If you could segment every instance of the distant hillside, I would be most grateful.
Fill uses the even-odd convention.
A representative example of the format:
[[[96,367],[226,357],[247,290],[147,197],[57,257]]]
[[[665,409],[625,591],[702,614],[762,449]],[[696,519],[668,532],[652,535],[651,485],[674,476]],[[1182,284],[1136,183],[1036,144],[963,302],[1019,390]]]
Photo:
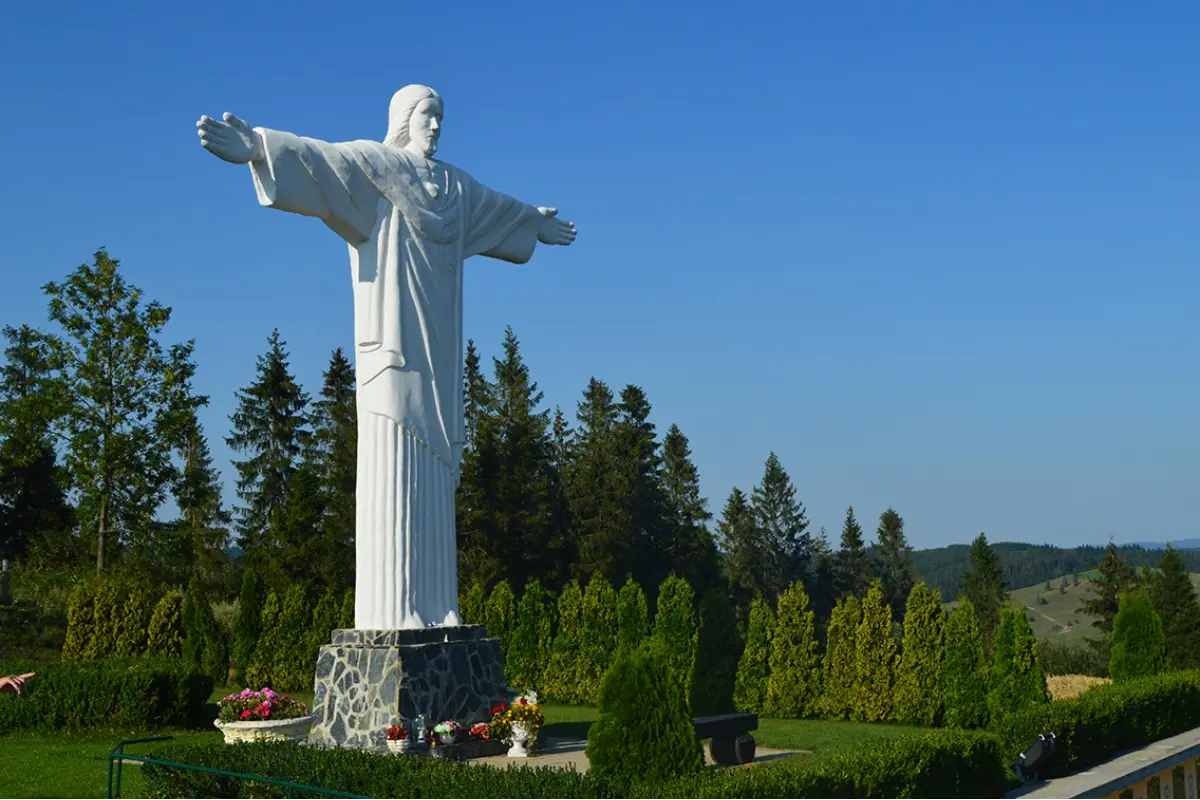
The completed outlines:
[[[1200,538],[1190,538],[1171,542],[1171,545],[1178,550],[1195,550],[1200,549]],[[1144,548],[1148,550],[1163,550],[1166,546],[1166,542],[1138,542],[1133,544]]]
[[[1093,569],[1103,556],[1104,547],[1096,546],[1069,548],[1013,542],[992,543],[1004,572],[1008,588],[1014,590],[1043,584],[1047,579],[1052,580]],[[963,544],[946,547],[914,551],[914,560],[917,573],[930,585],[941,592],[944,600],[952,600],[957,596],[959,576],[969,567],[969,545]],[[1117,550],[1134,567],[1157,566],[1162,558],[1161,549],[1151,549],[1138,545],[1120,545]],[[1200,550],[1185,550],[1181,541],[1176,545],[1189,571],[1200,572]]]

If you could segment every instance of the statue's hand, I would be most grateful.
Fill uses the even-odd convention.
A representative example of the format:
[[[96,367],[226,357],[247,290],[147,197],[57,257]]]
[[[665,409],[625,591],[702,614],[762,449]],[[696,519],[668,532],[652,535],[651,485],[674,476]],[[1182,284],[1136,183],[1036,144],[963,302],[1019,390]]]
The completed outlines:
[[[203,115],[198,122],[197,126],[202,146],[210,152],[227,162],[241,164],[262,159],[262,141],[258,134],[243,121],[231,113],[225,112],[223,122]]]
[[[557,219],[557,209],[549,208],[538,208],[544,217],[539,230],[538,239],[542,244],[568,246],[575,240],[577,234],[574,222]]]

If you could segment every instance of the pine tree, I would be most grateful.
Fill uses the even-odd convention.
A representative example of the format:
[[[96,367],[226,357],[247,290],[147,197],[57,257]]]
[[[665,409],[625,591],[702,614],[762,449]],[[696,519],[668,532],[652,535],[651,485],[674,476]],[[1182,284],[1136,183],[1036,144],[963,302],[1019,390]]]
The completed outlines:
[[[1025,613],[1019,608],[1009,606],[1003,611],[997,632],[995,654],[989,678],[988,705],[991,719],[995,720],[1011,712],[1022,710],[1032,703],[1046,702],[1048,698],[1045,676],[1038,660],[1037,643]]]
[[[525,586],[516,614],[516,622],[506,660],[506,669],[512,676],[512,686],[521,691],[540,691],[544,685],[544,672],[550,661],[552,641],[552,609],[549,598],[538,580],[532,578]]]
[[[892,611],[886,600],[881,582],[876,580],[872,584],[862,604],[862,617],[856,632],[856,670],[858,681],[854,719],[875,723],[888,719],[892,713],[897,647],[892,631]]]
[[[257,645],[262,637],[262,608],[265,601],[262,584],[255,569],[252,567],[243,572],[242,583],[232,627],[233,646],[232,651],[233,680],[235,684],[242,683],[246,680],[246,672],[252,663]]]
[[[624,575],[642,573],[632,569],[635,551],[634,531],[619,494],[622,490],[617,472],[617,407],[611,390],[602,381],[592,378],[578,407],[576,437],[566,486],[573,539],[579,553],[574,567],[576,576],[585,578],[597,573],[613,581]]]
[[[341,570],[335,564],[330,572],[314,568],[328,553],[322,531],[326,517],[328,497],[323,490],[320,477],[313,462],[306,461],[299,464],[290,476],[285,492],[283,504],[273,509],[268,530],[270,547],[258,553],[257,560],[268,585],[282,590],[298,582],[337,587]]]
[[[848,506],[840,540],[840,548],[836,558],[837,579],[836,584],[838,595],[848,593],[857,598],[865,597],[874,572],[864,541],[862,528],[857,521],[852,506]]]
[[[812,540],[807,532],[808,522],[804,506],[797,498],[797,492],[789,476],[775,453],[771,451],[765,465],[762,481],[752,492],[752,507],[755,521],[771,551],[771,580],[776,591],[781,591],[795,580],[808,580],[812,569]]]
[[[494,411],[496,391],[483,375],[479,355],[472,340],[467,342],[464,366],[464,411],[466,440],[460,467],[460,480],[456,494],[457,537],[459,585],[491,585],[503,576],[502,557],[495,549],[500,539],[494,506],[494,482],[499,470],[499,428]]]
[[[733,696],[742,646],[737,629],[737,619],[725,593],[711,588],[702,598],[698,614],[699,624],[696,639],[696,657],[690,682],[691,690],[690,706],[695,714],[719,714],[733,711]]]
[[[572,579],[564,587],[559,596],[557,604],[557,628],[553,643],[549,667],[545,672],[546,696],[552,701],[565,704],[575,704],[581,702],[581,694],[578,679],[580,669],[581,639],[583,628],[583,594],[577,581]]]
[[[617,647],[616,594],[611,584],[597,573],[589,582],[584,593],[582,609],[582,634],[580,640],[580,653],[578,665],[578,686],[585,702],[591,704],[598,703],[602,679],[610,664]]]
[[[970,568],[962,576],[959,581],[963,597],[970,601],[977,615],[977,625],[986,646],[990,645],[994,638],[1001,611],[1008,603],[1003,571],[995,552],[989,544],[984,533],[980,533],[970,546]]]
[[[684,579],[671,574],[659,587],[653,637],[661,642],[666,651],[670,668],[686,695],[690,697],[690,689],[688,685],[695,659],[696,634],[697,626],[694,592]]]
[[[221,476],[214,466],[207,440],[195,415],[190,413],[186,418],[177,447],[183,465],[173,491],[176,504],[180,512],[179,524],[187,538],[188,565],[207,591],[218,591],[225,586],[230,561],[225,551],[229,541],[230,516],[223,507]]]
[[[320,528],[319,560],[316,565],[322,574],[322,583],[340,592],[352,584],[355,570],[355,549],[357,454],[356,380],[353,366],[339,347],[333,353],[323,376],[323,384],[318,399],[313,403],[311,448],[309,454],[319,482],[320,493],[324,499],[324,512]]]
[[[621,392],[614,433],[616,447],[614,465],[619,517],[633,534],[626,560],[618,574],[633,574],[641,584],[651,586],[659,584],[670,572],[666,554],[672,535],[669,505],[662,474],[662,458],[654,424],[649,421],[650,405],[642,388],[628,384]]]
[[[734,692],[734,704],[737,711],[749,713],[764,713],[766,709],[768,684],[770,675],[770,654],[776,627],[774,615],[768,603],[761,597],[756,597],[750,605],[746,636],[746,643],[739,661]]]
[[[927,587],[923,581],[919,581],[909,593],[904,621],[904,637],[896,676],[893,717],[899,721],[915,725],[934,726],[940,721],[942,713],[941,689],[945,643],[946,614],[939,593]]]
[[[626,649],[636,649],[650,634],[650,624],[646,597],[640,585],[629,576],[617,595],[617,617],[618,647]]]
[[[819,708],[826,717],[834,719],[847,719],[853,715],[856,702],[855,694],[858,686],[857,665],[857,629],[861,619],[861,605],[859,599],[852,594],[846,593],[836,604],[830,617],[826,633],[826,647],[823,660],[822,677],[823,692]]]
[[[1092,625],[1102,633],[1098,640],[1088,640],[1091,645],[1100,652],[1104,652],[1110,645],[1114,619],[1118,610],[1120,596],[1138,584],[1136,572],[1119,553],[1115,544],[1110,540],[1101,560],[1096,566],[1100,576],[1091,580],[1091,596],[1085,599],[1077,613],[1089,615],[1094,618]]]
[[[777,595],[773,570],[774,552],[762,529],[756,523],[753,511],[744,493],[735,486],[726,502],[718,526],[720,547],[724,555],[725,569],[735,604],[743,609],[756,595],[771,600]]]
[[[494,586],[489,596],[485,612],[486,625],[488,636],[500,639],[501,650],[506,662],[506,674],[511,681],[511,672],[507,662],[508,654],[516,624],[516,599],[508,580],[503,580]]]
[[[977,613],[969,599],[963,599],[949,616],[946,629],[945,650],[941,689],[945,712],[944,721],[947,726],[958,728],[980,728],[986,725],[988,718],[987,688],[988,672],[982,637],[979,630]]]
[[[142,291],[126,282],[116,261],[102,249],[95,253],[93,264],[82,264],[61,283],[48,282],[43,289],[49,300],[49,318],[64,334],[45,337],[54,370],[52,395],[58,412],[57,433],[66,444],[66,464],[78,497],[78,520],[85,539],[95,551],[97,573],[124,549],[129,549],[135,562],[151,560],[157,555],[152,521],[177,473],[169,446],[178,433],[181,413],[206,404],[208,398],[186,395],[192,364],[193,341],[165,348],[161,339],[172,310],[153,301],[144,304]]]
[[[1200,665],[1200,603],[1186,567],[1178,552],[1168,543],[1160,564],[1160,570],[1149,583],[1149,592],[1152,603],[1161,620],[1166,638],[1168,661],[1174,669],[1193,669]]]
[[[700,490],[698,470],[692,460],[689,440],[674,423],[664,435],[662,477],[666,498],[666,512],[669,517],[669,533],[665,541],[664,567],[685,578],[702,595],[719,584],[720,568],[715,541],[708,527],[712,515]]]
[[[268,351],[257,358],[256,380],[236,393],[237,407],[231,418],[233,430],[226,442],[234,451],[245,455],[246,459],[232,461],[238,473],[237,492],[244,505],[236,509],[240,545],[248,562],[257,565],[274,547],[271,524],[276,513],[287,501],[287,489],[309,437],[307,414],[308,398],[291,373],[284,342],[276,329],[268,339]]]
[[[916,581],[912,551],[905,536],[903,518],[890,506],[881,516],[877,532],[878,541],[877,550],[882,562],[882,587],[885,599],[891,609],[892,617],[901,621],[908,595]]]
[[[800,718],[815,714],[821,694],[820,676],[820,657],[817,647],[814,613],[809,607],[809,598],[801,581],[796,581],[780,595],[776,631],[771,645],[770,672],[767,689],[767,713],[775,717]]]
[[[1121,596],[1118,612],[1114,619],[1113,643],[1109,667],[1109,673],[1113,681],[1118,683],[1158,674],[1167,670],[1167,641],[1162,623],[1145,589],[1136,589]]]

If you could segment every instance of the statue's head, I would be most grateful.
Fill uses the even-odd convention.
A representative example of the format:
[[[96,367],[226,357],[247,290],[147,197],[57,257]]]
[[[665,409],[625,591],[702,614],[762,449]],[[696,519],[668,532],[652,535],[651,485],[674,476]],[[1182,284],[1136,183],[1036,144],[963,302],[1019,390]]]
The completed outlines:
[[[423,85],[411,84],[402,88],[393,95],[390,103],[388,132],[384,142],[389,145],[401,148],[431,158],[437,150],[443,113],[443,102],[439,94],[431,88]]]

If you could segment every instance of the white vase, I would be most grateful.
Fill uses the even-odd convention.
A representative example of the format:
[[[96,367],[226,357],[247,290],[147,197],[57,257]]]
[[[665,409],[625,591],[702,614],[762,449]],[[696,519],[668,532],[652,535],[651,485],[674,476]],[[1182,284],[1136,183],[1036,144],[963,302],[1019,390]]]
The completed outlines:
[[[309,728],[314,718],[309,715],[301,718],[258,721],[245,721],[223,722],[215,719],[214,724],[223,733],[226,744],[256,741],[271,741],[286,740],[298,742],[306,741]]]
[[[530,732],[528,723],[521,721],[514,721],[511,726],[511,733],[510,748],[507,755],[511,758],[524,758],[529,756],[527,747],[530,737]]]
[[[389,751],[395,754],[402,754],[407,752],[410,748],[410,739],[406,737],[406,738],[398,740],[392,740],[390,739],[386,741],[387,747]]]

